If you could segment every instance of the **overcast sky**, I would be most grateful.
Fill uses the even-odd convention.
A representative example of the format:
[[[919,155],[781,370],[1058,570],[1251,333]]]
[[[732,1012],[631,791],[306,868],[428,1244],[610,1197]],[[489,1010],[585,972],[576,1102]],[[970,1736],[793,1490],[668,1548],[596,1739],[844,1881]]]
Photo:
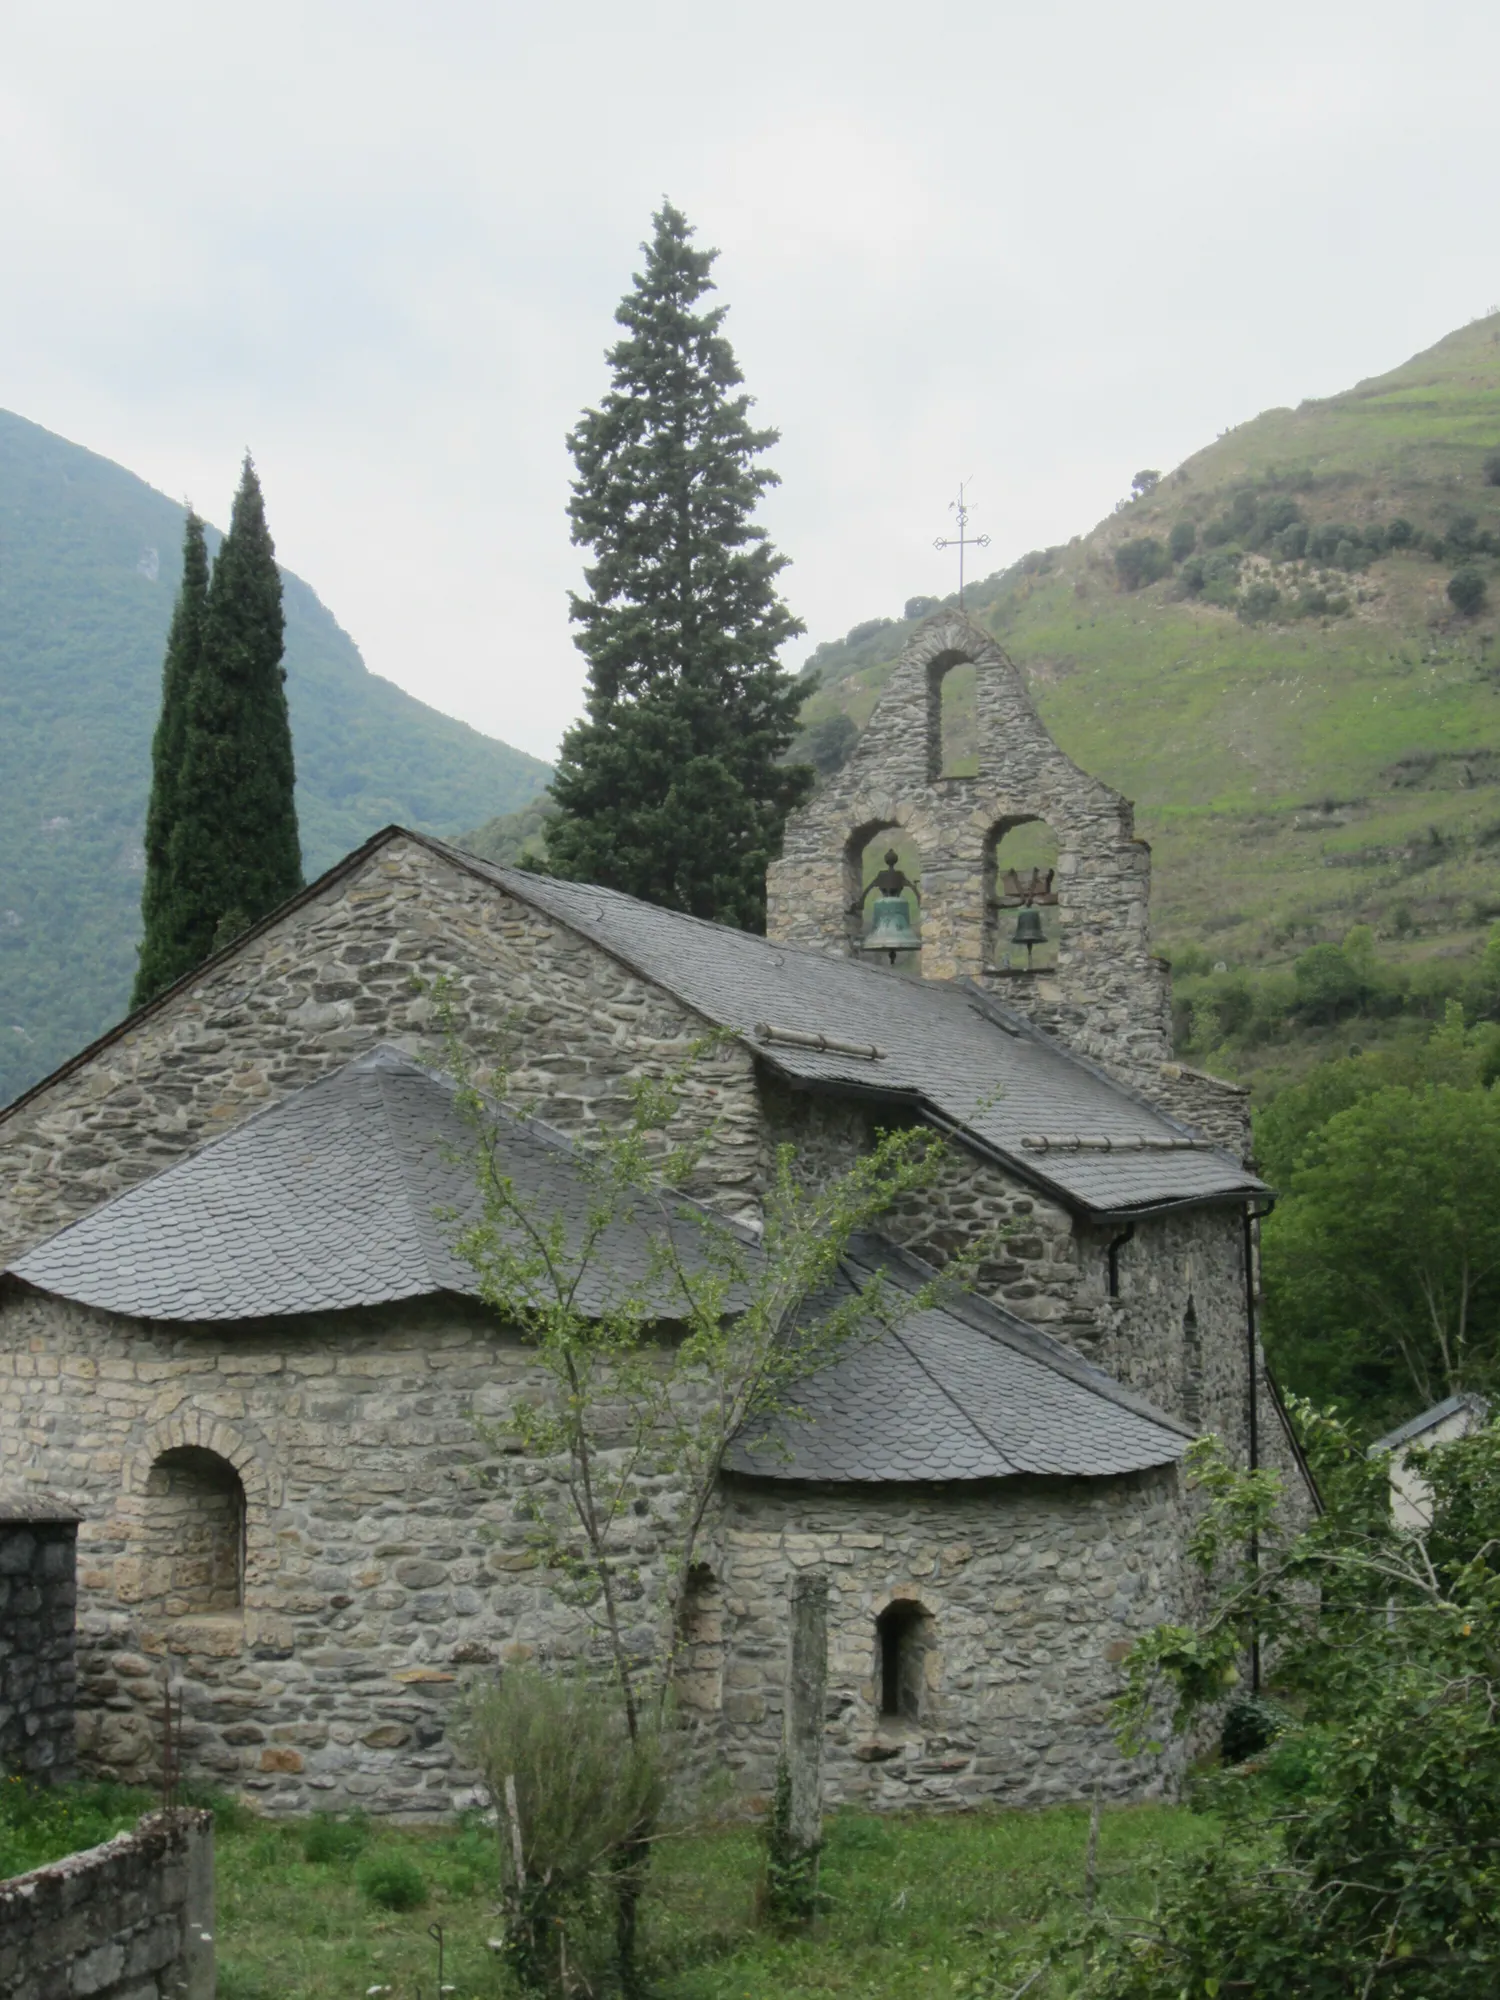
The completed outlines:
[[[789,658],[916,593],[953,588],[952,561],[932,551],[957,480],[968,477],[991,568],[1092,526],[1144,465],[1166,467],[1260,409],[1330,392],[1389,367],[1500,301],[1500,6],[1325,0],[1257,5],[775,0],[751,6],[267,0],[248,6],[0,1],[0,404],[120,462],[223,523],[243,447],[254,448],[282,561],[313,584],[380,674],[476,725],[548,757],[579,702],[583,666],[570,641],[565,594],[582,560],[567,539],[565,431],[607,385],[603,353],[655,204],[667,192],[721,255],[715,271],[758,418],[783,432],[765,522],[793,563],[783,581],[809,632]]]

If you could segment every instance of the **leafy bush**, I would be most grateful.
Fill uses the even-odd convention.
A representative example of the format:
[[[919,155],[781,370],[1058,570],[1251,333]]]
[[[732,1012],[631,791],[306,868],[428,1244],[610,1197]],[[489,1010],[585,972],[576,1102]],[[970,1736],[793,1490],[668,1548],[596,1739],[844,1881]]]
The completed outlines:
[[[1174,524],[1169,534],[1168,549],[1172,563],[1180,563],[1192,554],[1197,546],[1198,532],[1196,526],[1192,521],[1184,519]]]
[[[330,1864],[351,1861],[361,1853],[369,1842],[369,1825],[361,1814],[343,1818],[327,1813],[317,1813],[307,1822],[302,1834],[302,1850],[305,1861],[315,1864]]]
[[[1392,548],[1406,548],[1417,538],[1412,523],[1403,517],[1396,517],[1387,525],[1386,534],[1387,545]]]
[[[1151,469],[1143,469],[1134,474],[1131,483],[1132,493],[1136,498],[1146,497],[1159,485],[1161,476],[1159,470]]]
[[[1114,560],[1119,577],[1127,590],[1134,591],[1166,575],[1170,567],[1170,559],[1166,547],[1156,537],[1142,537],[1126,541],[1116,550]]]
[[[908,621],[923,619],[941,608],[941,599],[928,595],[918,595],[906,599],[903,609],[903,618]]]
[[[1281,592],[1274,584],[1263,578],[1249,585],[1240,598],[1237,607],[1239,617],[1246,623],[1266,622],[1276,615],[1282,604]]]
[[[821,719],[803,731],[793,748],[793,760],[810,762],[821,775],[829,775],[842,768],[858,739],[859,731],[851,716],[840,712]]]
[[[653,1832],[664,1810],[668,1776],[666,1750],[658,1730],[642,1725],[633,1740],[617,1693],[579,1676],[512,1669],[472,1698],[462,1724],[466,1747],[500,1808],[501,1879],[507,1913],[507,1961],[522,1990],[545,1993],[553,1988],[558,1934],[567,1935],[569,1956],[577,1965],[606,1959],[613,1920],[609,1897],[643,1838]],[[518,1879],[506,1807],[507,1779],[513,1784],[525,1881]]]
[[[1487,598],[1487,589],[1484,576],[1470,564],[1457,569],[1449,579],[1447,587],[1448,598],[1458,612],[1467,617],[1475,615],[1484,608]]]
[[[390,1851],[377,1851],[360,1862],[356,1875],[358,1887],[367,1900],[386,1910],[402,1912],[419,1908],[426,1902],[428,1893],[426,1880],[418,1866],[406,1855]]]

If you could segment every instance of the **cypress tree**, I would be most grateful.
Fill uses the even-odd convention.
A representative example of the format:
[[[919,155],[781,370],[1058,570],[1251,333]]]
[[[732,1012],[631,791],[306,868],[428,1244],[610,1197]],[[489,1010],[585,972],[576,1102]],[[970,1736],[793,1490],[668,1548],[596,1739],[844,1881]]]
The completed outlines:
[[[625,890],[650,901],[753,930],[765,928],[765,867],[778,851],[787,814],[811,789],[812,771],[783,763],[805,690],[775,663],[777,648],[804,629],[779,596],[776,580],[786,562],[750,517],[777,475],[759,461],[780,434],[750,425],[751,397],[735,392],[743,378],[721,327],[727,308],[698,309],[717,252],[694,250],[686,217],[664,202],[640,273],[615,315],[626,334],[608,353],[613,385],[598,409],[587,409],[567,441],[577,469],[569,505],[573,542],[592,551],[584,595],[571,594],[571,616],[589,667],[585,717],[566,733],[552,793],[561,812],[547,830],[549,863],[559,874]]]
[[[185,972],[303,886],[294,792],[294,763],[282,660],[284,629],[281,582],[258,479],[247,453],[229,527],[213,566],[205,603],[200,665],[188,685],[182,755],[167,863],[178,905]]]
[[[184,530],[182,581],[174,607],[163,664],[161,707],[152,745],[152,781],[145,832],[146,871],[142,894],[143,935],[131,1001],[132,1009],[143,1005],[195,963],[184,940],[184,915],[169,861],[172,830],[176,825],[186,727],[187,690],[200,665],[209,571],[203,523],[190,507]]]

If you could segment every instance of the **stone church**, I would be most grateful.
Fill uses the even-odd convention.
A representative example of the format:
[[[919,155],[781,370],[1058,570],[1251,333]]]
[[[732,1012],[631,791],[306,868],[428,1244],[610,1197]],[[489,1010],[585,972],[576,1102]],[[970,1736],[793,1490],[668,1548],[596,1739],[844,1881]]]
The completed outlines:
[[[1015,667],[987,636],[948,611],[920,627],[850,758],[793,820],[769,883],[769,936],[751,936],[593,888],[489,864],[393,826],[0,1114],[0,1484],[57,1495],[78,1515],[80,1763],[129,1779],[153,1768],[164,1677],[182,1691],[187,1766],[278,1811],[352,1807],[430,1817],[474,1796],[450,1723],[466,1683],[518,1661],[565,1661],[585,1636],[537,1558],[526,1523],[542,1467],[503,1443],[506,1413],[535,1376],[524,1342],[483,1307],[441,1217],[465,1202],[434,982],[479,1066],[505,1051],[504,1163],[522,1192],[570,1212],[581,1146],[624,1117],[633,1079],[670,1075],[710,1028],[722,1031],[688,1071],[678,1123],[707,1137],[701,1199],[751,1231],[780,1144],[809,1178],[841,1172],[889,1124],[920,1120],[950,1140],[938,1182],[851,1246],[844,1278],[912,1293],[965,1242],[989,1243],[973,1289],[854,1342],[800,1389],[801,1418],[735,1444],[693,1593],[683,1700],[745,1795],[765,1794],[780,1742],[789,1596],[802,1571],[829,1578],[825,1774],[831,1798],[883,1806],[1145,1795],[1173,1782],[1174,1760],[1123,1759],[1107,1713],[1130,1642],[1189,1603],[1182,1457],[1193,1435],[1214,1430],[1240,1460],[1282,1467],[1297,1505],[1311,1494],[1256,1342],[1254,1219],[1268,1194],[1249,1168],[1245,1094],[1171,1061],[1166,967],[1149,949],[1149,855],[1123,798],[1076,768],[1048,737]],[[945,704],[965,676],[977,717],[978,773],[945,770]],[[662,1605],[661,1550],[647,1509],[638,1544],[648,1620]],[[611,1263],[640,1255],[624,1231]]]

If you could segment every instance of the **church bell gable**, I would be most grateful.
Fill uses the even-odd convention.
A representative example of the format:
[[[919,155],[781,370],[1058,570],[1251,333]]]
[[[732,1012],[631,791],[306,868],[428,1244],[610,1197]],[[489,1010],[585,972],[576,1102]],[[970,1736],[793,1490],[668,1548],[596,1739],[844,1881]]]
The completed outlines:
[[[1041,723],[1019,670],[994,640],[956,612],[944,611],[925,622],[901,656],[850,758],[788,822],[782,853],[768,874],[768,933],[774,940],[902,964],[929,980],[971,979],[1117,1071],[1153,1072],[1170,1053],[1166,968],[1151,956],[1149,937],[1150,851],[1135,835],[1130,801],[1071,763]],[[977,773],[944,774],[944,697],[951,675],[972,667]],[[871,873],[888,846],[897,847],[919,948],[888,953],[879,948],[897,932]]]

